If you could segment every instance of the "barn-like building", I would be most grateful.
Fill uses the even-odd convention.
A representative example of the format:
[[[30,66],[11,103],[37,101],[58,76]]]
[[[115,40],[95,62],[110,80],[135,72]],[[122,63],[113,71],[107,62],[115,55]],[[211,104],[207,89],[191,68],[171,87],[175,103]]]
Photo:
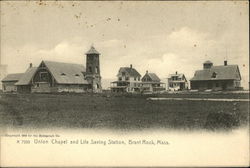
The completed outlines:
[[[194,75],[194,76],[190,81],[191,89],[194,90],[234,90],[241,89],[241,83],[240,85],[241,80],[241,76],[238,65],[228,65],[226,60],[225,62],[224,60],[224,65],[214,66],[212,62],[211,61],[207,61],[203,63],[203,70],[197,70]]]
[[[90,49],[86,54],[86,64],[87,68],[81,64],[76,64],[59,62],[49,61],[44,60],[40,63],[38,67],[32,67],[32,63],[25,73],[21,75],[19,79],[11,84],[16,88],[17,92],[22,93],[28,93],[32,92],[33,93],[38,92],[42,93],[61,92],[102,92],[101,82],[100,67],[99,56],[100,54],[92,45]]]

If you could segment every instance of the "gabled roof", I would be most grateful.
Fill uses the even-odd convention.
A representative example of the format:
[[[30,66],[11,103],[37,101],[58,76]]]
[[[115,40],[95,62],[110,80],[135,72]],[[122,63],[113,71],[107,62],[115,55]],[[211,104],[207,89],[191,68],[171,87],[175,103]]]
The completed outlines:
[[[122,72],[127,72],[128,75],[132,77],[141,77],[140,73],[135,69],[134,68],[126,67],[122,67],[119,69],[119,73]]]
[[[26,85],[30,84],[31,80],[35,73],[37,69],[37,67],[31,67],[26,70],[26,71],[20,79],[15,85]]]
[[[85,54],[96,54],[100,55],[100,53],[93,47],[95,46],[91,46],[91,47],[87,53]]]
[[[180,73],[176,74],[170,74],[169,77],[170,78],[173,76],[178,76],[176,77],[181,78],[185,75],[182,73],[178,74]]]
[[[55,79],[58,84],[88,84],[87,80],[84,78],[84,74],[86,70],[84,66],[80,64],[64,63],[60,62],[48,61],[42,61],[41,65],[42,64],[44,63],[46,67],[47,67],[51,74]]]
[[[160,78],[154,73],[146,73],[143,78],[147,76],[153,81],[156,82],[160,82]]]
[[[222,80],[233,79],[237,79],[241,80],[241,77],[240,72],[238,66],[239,65],[228,65],[226,66],[222,65],[220,66],[213,66],[209,69],[197,70],[194,75],[194,76],[191,80],[191,81],[200,80]],[[213,73],[216,73],[216,77],[214,78],[212,77]]]
[[[2,79],[2,83],[3,82],[18,81],[22,76],[24,73],[12,73],[14,74],[9,74],[5,77]]]

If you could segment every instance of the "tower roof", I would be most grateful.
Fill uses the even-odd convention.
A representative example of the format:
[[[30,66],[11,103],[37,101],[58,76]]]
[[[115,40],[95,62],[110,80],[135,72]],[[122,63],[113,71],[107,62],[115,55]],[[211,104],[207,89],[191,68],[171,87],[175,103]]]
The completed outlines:
[[[209,60],[208,60],[203,63],[204,64],[211,64],[213,63]]]
[[[100,56],[100,53],[95,49],[93,45],[91,47],[86,54],[99,54]]]

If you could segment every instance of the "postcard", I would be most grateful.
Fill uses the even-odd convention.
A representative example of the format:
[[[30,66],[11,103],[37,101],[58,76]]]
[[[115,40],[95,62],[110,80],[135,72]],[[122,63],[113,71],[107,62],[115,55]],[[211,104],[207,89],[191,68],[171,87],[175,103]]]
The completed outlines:
[[[1,1],[0,75],[0,167],[164,167],[210,167],[249,166],[249,1],[19,1]]]

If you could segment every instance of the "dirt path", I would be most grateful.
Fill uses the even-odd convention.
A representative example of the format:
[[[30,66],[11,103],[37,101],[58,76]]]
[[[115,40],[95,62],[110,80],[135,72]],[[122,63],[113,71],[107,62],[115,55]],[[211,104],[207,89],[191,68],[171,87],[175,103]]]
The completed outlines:
[[[147,100],[178,100],[176,101],[181,100],[181,101],[185,100],[198,101],[216,101],[231,102],[236,102],[234,101],[241,102],[246,102],[250,100],[248,99],[221,99],[205,98],[159,98],[149,97],[151,98],[147,98]]]

